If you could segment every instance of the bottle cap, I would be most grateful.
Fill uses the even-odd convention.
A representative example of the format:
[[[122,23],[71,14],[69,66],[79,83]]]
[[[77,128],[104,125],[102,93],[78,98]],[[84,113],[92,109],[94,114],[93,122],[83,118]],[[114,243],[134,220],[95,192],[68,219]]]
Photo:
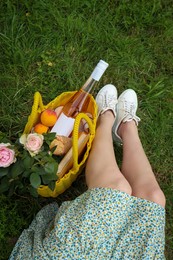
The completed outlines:
[[[91,76],[94,80],[99,81],[101,77],[109,65],[109,64],[102,60],[99,61],[99,62],[92,73]]]

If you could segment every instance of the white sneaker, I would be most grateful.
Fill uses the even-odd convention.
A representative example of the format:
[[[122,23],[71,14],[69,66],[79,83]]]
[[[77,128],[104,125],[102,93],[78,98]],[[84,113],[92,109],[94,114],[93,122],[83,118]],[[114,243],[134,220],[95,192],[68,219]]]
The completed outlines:
[[[140,119],[140,118],[136,116],[136,113],[138,105],[137,96],[135,91],[131,89],[128,89],[125,91],[119,96],[118,101],[116,108],[117,114],[115,121],[113,125],[112,131],[113,139],[114,141],[120,144],[122,144],[122,140],[118,134],[117,133],[119,127],[122,122],[124,123],[127,122],[134,120],[137,126]]]
[[[98,116],[102,114],[108,110],[111,110],[116,118],[116,113],[117,95],[117,90],[115,86],[111,84],[107,84],[102,88],[101,89],[98,93],[96,97],[96,102],[98,106]]]

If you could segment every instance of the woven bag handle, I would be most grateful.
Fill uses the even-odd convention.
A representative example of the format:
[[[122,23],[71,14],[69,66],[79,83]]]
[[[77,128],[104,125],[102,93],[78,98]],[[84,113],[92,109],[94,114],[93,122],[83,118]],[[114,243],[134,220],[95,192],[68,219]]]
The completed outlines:
[[[35,122],[35,118],[37,118],[38,110],[41,113],[42,110],[44,110],[44,106],[42,100],[41,94],[39,92],[35,92],[34,97],[34,101],[32,107],[31,113],[29,117],[28,116],[28,121],[26,125],[23,133],[26,134],[30,133],[31,130]]]
[[[73,130],[72,145],[73,162],[73,167],[74,169],[78,167],[78,137],[80,121],[83,119],[85,119],[88,124],[90,132],[90,135],[94,135],[95,133],[95,129],[94,124],[93,124],[91,119],[85,114],[83,113],[79,113],[76,117]]]

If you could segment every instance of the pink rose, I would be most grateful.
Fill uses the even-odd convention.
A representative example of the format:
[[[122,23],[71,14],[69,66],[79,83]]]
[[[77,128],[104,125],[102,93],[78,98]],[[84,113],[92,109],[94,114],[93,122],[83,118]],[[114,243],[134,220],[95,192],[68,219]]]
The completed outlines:
[[[11,146],[10,143],[1,143],[0,146],[0,167],[4,167],[4,168],[9,166],[16,161],[15,153],[14,150],[13,150],[7,147]]]
[[[40,151],[43,144],[44,137],[43,136],[43,135],[35,133],[33,133],[26,135],[27,134],[22,135],[19,140],[21,144],[23,144],[25,149],[29,152],[31,156],[34,156],[40,152],[38,151]]]

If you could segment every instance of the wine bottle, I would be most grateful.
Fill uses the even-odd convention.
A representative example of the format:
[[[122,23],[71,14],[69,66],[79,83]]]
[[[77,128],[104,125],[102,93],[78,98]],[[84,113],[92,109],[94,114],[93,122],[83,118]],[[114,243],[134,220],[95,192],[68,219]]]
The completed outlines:
[[[77,91],[73,97],[65,104],[55,124],[51,130],[51,132],[55,132],[58,135],[66,136],[68,137],[71,133],[73,129],[75,118],[76,117],[78,113],[83,112],[83,113],[87,112],[87,108],[90,100],[89,95],[93,89],[94,86],[96,82],[100,80],[101,77],[107,68],[109,64],[102,60],[101,59],[88,79],[79,91]]]

